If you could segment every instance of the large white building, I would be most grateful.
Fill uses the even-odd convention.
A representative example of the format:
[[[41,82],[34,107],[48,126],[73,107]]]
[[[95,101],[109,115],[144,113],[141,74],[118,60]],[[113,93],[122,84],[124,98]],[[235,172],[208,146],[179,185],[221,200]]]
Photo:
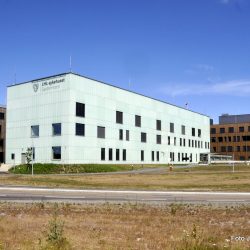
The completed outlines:
[[[92,163],[147,164],[152,163],[156,164],[198,162],[203,155],[209,153],[210,130],[209,125],[209,117],[198,113],[151,98],[98,81],[72,73],[66,73],[9,86],[7,91],[6,162],[10,164],[25,163],[25,154],[28,148],[32,147],[34,152],[34,161],[41,163]]]

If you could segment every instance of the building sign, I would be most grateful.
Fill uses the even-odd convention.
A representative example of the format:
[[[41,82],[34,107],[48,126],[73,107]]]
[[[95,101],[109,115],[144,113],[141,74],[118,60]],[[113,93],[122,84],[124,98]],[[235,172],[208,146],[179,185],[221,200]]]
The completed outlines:
[[[65,82],[65,78],[61,78],[59,79],[54,79],[41,81],[37,82],[33,82],[33,86],[32,84],[33,90],[35,92],[42,91],[42,92],[51,90],[60,89],[61,85],[61,83]]]

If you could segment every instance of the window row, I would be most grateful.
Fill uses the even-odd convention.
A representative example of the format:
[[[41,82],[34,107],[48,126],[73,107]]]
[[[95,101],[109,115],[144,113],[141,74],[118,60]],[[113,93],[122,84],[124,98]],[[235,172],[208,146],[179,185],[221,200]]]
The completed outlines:
[[[216,128],[212,128],[210,129],[210,133],[212,134],[221,133],[219,134],[228,133],[234,133],[241,132],[239,133],[246,132],[250,132],[250,126],[244,127],[245,126],[241,126],[237,127],[228,127],[227,129],[224,127]]]
[[[216,137],[211,137],[211,142],[215,143],[216,142],[235,142],[250,141],[250,135],[247,135],[243,136],[232,136]]]
[[[117,149],[113,150],[113,148],[107,148],[109,149],[101,148],[101,160],[103,161],[107,160],[112,161],[114,160],[119,161],[121,160],[126,161],[127,157],[126,149]],[[114,152],[114,156],[113,154]]]
[[[229,146],[223,146],[219,147],[215,147],[211,148],[213,149],[213,152],[250,152],[250,146],[235,146],[237,147]],[[219,149],[218,151],[216,150]]]

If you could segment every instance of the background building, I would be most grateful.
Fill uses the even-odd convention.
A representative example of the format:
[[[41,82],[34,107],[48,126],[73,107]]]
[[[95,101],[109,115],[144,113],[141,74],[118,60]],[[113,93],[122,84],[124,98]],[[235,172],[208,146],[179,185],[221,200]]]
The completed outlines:
[[[32,81],[8,87],[7,100],[8,113],[7,120],[7,144],[6,155],[7,163],[12,164],[24,163],[27,148],[33,148],[34,162],[75,163],[118,163],[122,164],[173,163],[199,162],[202,157],[209,154],[209,117],[204,115],[157,100],[129,91],[72,73],[67,73]]]
[[[219,117],[219,124],[211,125],[211,152],[220,154],[231,155],[234,160],[250,160],[250,114],[238,115],[231,115],[225,114]]]
[[[0,106],[0,163],[4,163],[5,161],[5,139],[6,131],[5,133],[6,123],[6,108],[2,106]]]

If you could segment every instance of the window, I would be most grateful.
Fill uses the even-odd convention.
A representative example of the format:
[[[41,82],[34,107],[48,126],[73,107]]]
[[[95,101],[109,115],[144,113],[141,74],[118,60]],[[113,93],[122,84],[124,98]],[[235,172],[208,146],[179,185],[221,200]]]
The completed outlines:
[[[211,142],[216,142],[216,137],[211,137]]]
[[[228,136],[228,142],[229,142],[233,141],[231,140],[231,136]]]
[[[137,127],[141,127],[141,116],[137,115],[135,115],[135,126]]]
[[[227,152],[232,152],[233,151],[233,147],[232,146],[228,146],[227,148]]]
[[[116,123],[121,124],[123,124],[123,112],[117,111],[116,112]]]
[[[240,146],[237,146],[236,149],[237,153],[238,152],[242,151],[240,150]]]
[[[191,147],[191,140],[189,138],[188,142],[188,146]]]
[[[15,160],[15,154],[13,152],[11,155],[11,160]]]
[[[185,148],[186,144],[186,140],[187,139],[183,138],[183,145]]]
[[[201,129],[198,129],[198,137],[201,137]]]
[[[192,128],[192,136],[195,136],[195,128]]]
[[[240,142],[240,136],[237,136],[237,142]]]
[[[234,127],[229,127],[228,129],[228,133],[234,133]]]
[[[126,141],[129,141],[129,130],[126,130]]]
[[[141,150],[141,161],[144,161],[144,152],[145,151]]]
[[[250,136],[248,135],[246,136],[242,136],[242,141],[250,141]]]
[[[32,160],[35,160],[35,148],[33,147],[31,147],[32,156]]]
[[[157,130],[161,130],[161,120],[156,120],[156,128]]]
[[[181,127],[181,131],[182,135],[185,135],[185,126],[183,124]]]
[[[81,117],[85,117],[85,104],[77,102],[76,103],[76,116]]]
[[[34,125],[32,126],[31,127],[31,137],[39,137],[39,125]]]
[[[76,123],[75,126],[75,135],[80,136],[84,136],[85,134],[85,125],[84,124]]]
[[[178,153],[178,162],[180,162],[180,153]]]
[[[153,162],[154,160],[154,151],[151,152],[151,158]]]
[[[213,152],[216,152],[216,147],[213,147]]]
[[[119,161],[120,159],[120,150],[118,149],[116,149],[116,161]]]
[[[126,161],[126,149],[123,149],[123,161]]]
[[[59,146],[54,146],[56,147],[52,147],[52,159],[55,160],[61,160],[61,147]]]
[[[0,112],[0,120],[4,120],[5,116],[6,115],[2,112]]]
[[[170,123],[170,132],[173,133],[174,133],[174,123]]]
[[[180,146],[182,146],[182,138],[180,138]]]
[[[239,127],[239,132],[244,132],[244,127]]]
[[[158,162],[160,157],[159,156],[159,151],[157,151],[157,160]]]
[[[161,144],[161,135],[156,135],[156,140],[157,144]]]
[[[147,138],[146,134],[147,133],[141,132],[141,142],[147,143],[146,142],[147,139],[146,136]]]
[[[52,125],[52,134],[53,136],[57,136],[61,135],[61,123],[55,123],[53,124]]]
[[[119,140],[123,140],[123,130],[121,129],[119,129]]]
[[[211,134],[216,134],[216,128],[211,128],[210,131]]]
[[[168,145],[170,145],[170,136],[168,136]]]
[[[218,142],[223,142],[223,137],[218,137]]]
[[[220,128],[220,133],[225,133],[225,128]]]
[[[97,138],[103,138],[104,140],[105,136],[105,127],[97,126]]]
[[[221,152],[226,152],[226,147],[224,146],[221,147]]]
[[[250,126],[248,126],[248,132],[250,132]]]
[[[105,148],[101,148],[101,160],[104,161],[105,159]]]
[[[109,148],[109,161],[112,161],[113,156],[112,152],[112,148]]]
[[[176,137],[174,137],[174,146],[176,146]]]

